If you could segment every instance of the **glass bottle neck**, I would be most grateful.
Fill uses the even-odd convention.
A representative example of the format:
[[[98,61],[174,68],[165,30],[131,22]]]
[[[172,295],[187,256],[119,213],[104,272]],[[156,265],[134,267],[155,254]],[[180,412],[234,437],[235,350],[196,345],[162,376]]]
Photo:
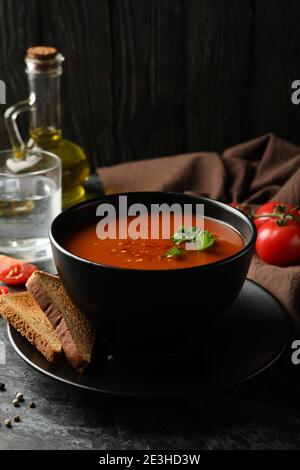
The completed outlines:
[[[62,138],[61,125],[60,83],[60,73],[54,74],[40,73],[36,74],[32,73],[28,73],[29,91],[29,98],[31,106],[30,119],[30,127],[29,132],[30,136],[43,148],[43,141],[47,142],[60,140]]]

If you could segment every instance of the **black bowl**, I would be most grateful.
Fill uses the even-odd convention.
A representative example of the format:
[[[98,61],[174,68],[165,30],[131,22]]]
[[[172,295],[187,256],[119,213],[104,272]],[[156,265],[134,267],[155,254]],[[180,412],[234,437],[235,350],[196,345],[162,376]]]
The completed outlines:
[[[111,195],[80,203],[64,211],[54,219],[50,232],[50,238],[55,263],[63,284],[74,303],[92,319],[99,328],[108,345],[110,351],[116,354],[119,350],[140,352],[145,351],[155,354],[175,352],[192,344],[201,343],[201,337],[210,326],[212,321],[227,310],[238,296],[246,277],[252,257],[256,236],[256,229],[248,217],[239,211],[223,203],[201,197],[173,193],[155,192],[127,193],[128,205],[138,202],[149,206],[154,203],[204,204],[205,215],[229,224],[242,234],[246,242],[245,247],[235,255],[218,262],[189,268],[160,270],[139,270],[114,267],[91,262],[74,255],[64,248],[64,239],[78,227],[87,222],[96,221],[96,209],[100,203],[107,202],[118,208],[119,195]]]

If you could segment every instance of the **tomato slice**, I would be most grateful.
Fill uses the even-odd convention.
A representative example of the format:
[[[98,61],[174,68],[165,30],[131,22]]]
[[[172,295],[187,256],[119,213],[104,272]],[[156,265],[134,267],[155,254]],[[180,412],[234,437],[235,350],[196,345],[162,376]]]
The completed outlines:
[[[0,286],[0,296],[3,295],[4,295],[8,294],[9,290],[7,286]]]
[[[0,280],[6,284],[10,285],[14,285],[23,284],[27,281],[31,274],[37,269],[34,265],[22,262],[6,256],[2,255],[0,258]]]
[[[22,263],[22,262],[18,260],[8,256],[4,255],[0,255],[0,274],[2,270],[13,266],[17,264],[18,263]]]

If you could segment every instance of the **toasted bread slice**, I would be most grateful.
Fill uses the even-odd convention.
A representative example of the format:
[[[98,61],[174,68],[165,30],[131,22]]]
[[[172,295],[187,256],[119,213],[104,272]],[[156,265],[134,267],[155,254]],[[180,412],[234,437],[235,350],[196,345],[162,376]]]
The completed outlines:
[[[50,322],[33,297],[29,292],[21,292],[23,293],[9,294],[0,296],[0,313],[15,329],[38,349],[46,358],[49,362],[56,362],[62,350],[61,343]]]
[[[35,271],[27,281],[26,286],[48,318],[57,333],[66,356],[73,367],[81,372],[89,365],[95,340],[95,331],[91,323],[87,317],[75,307],[65,291],[58,276],[56,276],[40,271]]]

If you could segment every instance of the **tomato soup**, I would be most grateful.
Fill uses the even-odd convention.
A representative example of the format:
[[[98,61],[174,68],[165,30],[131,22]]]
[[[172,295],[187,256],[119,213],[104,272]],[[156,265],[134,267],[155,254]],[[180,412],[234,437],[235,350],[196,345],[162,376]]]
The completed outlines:
[[[212,233],[215,239],[214,244],[203,251],[195,250],[184,250],[184,255],[167,257],[166,255],[174,246],[172,239],[151,239],[143,239],[139,238],[134,240],[130,238],[124,239],[98,239],[96,231],[96,222],[90,223],[78,228],[77,230],[65,239],[64,246],[70,252],[82,258],[98,263],[116,267],[146,270],[156,270],[184,268],[204,265],[222,260],[231,256],[239,252],[245,245],[243,237],[235,230],[228,225],[217,220],[204,217],[204,229]],[[149,223],[149,238],[150,236],[150,221]],[[169,223],[172,224],[171,218]],[[161,233],[160,227],[158,232]]]

